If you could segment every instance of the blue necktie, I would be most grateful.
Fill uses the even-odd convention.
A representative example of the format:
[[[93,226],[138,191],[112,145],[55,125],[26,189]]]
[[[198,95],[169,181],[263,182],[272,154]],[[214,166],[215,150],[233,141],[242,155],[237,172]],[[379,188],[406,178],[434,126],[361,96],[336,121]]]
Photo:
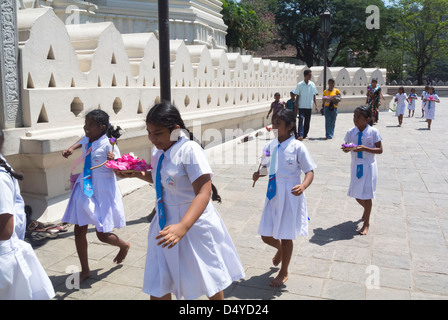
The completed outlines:
[[[271,160],[269,173],[269,177],[268,188],[266,196],[270,200],[275,196],[276,192],[276,173],[275,175],[276,169],[277,153],[279,146],[280,148],[280,142],[277,147],[275,147],[271,155]]]
[[[165,227],[166,221],[165,213],[163,203],[163,199],[162,194],[163,196],[161,181],[161,175],[160,173],[162,161],[164,157],[164,154],[162,153],[159,159],[159,160],[156,173],[156,185],[155,183],[156,189],[157,202],[158,210],[159,224],[161,231]]]
[[[91,173],[91,153],[89,153],[85,158],[83,174],[83,185],[84,193],[87,197],[91,198],[93,194],[92,171]],[[87,150],[91,147],[91,143],[88,143]]]
[[[362,164],[358,164],[357,166],[357,170],[356,175],[358,179],[362,177],[363,173],[363,166]],[[362,132],[359,132],[358,135],[358,146],[362,145]],[[363,157],[362,152],[358,152],[357,155],[358,158],[362,159]]]

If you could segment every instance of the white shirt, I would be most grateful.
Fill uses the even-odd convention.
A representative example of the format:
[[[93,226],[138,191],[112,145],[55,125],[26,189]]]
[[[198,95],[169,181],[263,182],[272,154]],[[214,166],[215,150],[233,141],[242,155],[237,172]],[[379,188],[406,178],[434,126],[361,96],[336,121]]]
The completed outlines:
[[[406,93],[400,94],[401,93],[397,93],[396,96],[397,101],[397,105],[401,105],[405,103],[405,102],[408,97]]]
[[[201,146],[197,143],[182,136],[182,137],[165,152],[154,147],[152,151],[152,155],[151,162],[153,169],[151,170],[154,183],[156,182],[156,177],[157,167],[160,156],[164,153],[165,155],[161,165],[161,179],[164,203],[166,205],[176,205],[190,203],[195,197],[195,195],[192,183],[201,176],[205,174],[213,175],[205,153]]]
[[[18,181],[14,178],[2,167],[0,167],[0,214],[10,214],[14,216],[14,233],[18,238],[23,240],[25,235],[26,221],[26,217],[24,209],[24,202],[20,192]],[[1,153],[0,152],[0,157],[4,159]]]
[[[281,143],[277,153],[276,166],[276,180],[289,179],[295,179],[301,182],[300,177],[302,172],[306,173],[313,170],[317,167],[309,152],[304,144],[298,140],[297,141],[292,134],[291,137]],[[263,150],[263,155],[266,155],[266,151],[270,149],[269,156],[262,158],[262,166],[267,167],[269,172],[270,164],[274,150],[278,145],[278,139],[275,139],[266,144]]]
[[[376,143],[382,140],[382,138],[376,128],[374,128],[367,124],[366,128],[362,132],[362,138],[361,136],[362,145],[370,148],[374,148]],[[346,143],[358,144],[358,135],[360,131],[356,126],[348,130],[344,139]],[[362,152],[362,158],[361,162],[371,163],[375,161],[375,154],[368,152]],[[352,160],[356,159],[358,162],[358,157],[357,152],[351,151]]]

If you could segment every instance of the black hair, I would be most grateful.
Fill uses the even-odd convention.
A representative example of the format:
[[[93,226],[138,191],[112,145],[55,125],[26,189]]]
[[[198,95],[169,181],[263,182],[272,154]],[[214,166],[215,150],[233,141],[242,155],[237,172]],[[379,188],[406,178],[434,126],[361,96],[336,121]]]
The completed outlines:
[[[94,121],[100,126],[104,125],[106,129],[104,130],[103,134],[106,134],[108,138],[113,138],[111,137],[118,139],[121,135],[120,131],[122,127],[118,126],[115,128],[110,124],[109,119],[109,115],[105,112],[99,109],[95,109],[91,111],[85,116],[90,118]]]
[[[308,69],[304,70],[304,74],[303,72],[304,76],[306,76],[312,72],[312,70]]]
[[[355,109],[354,112],[358,111],[359,112],[367,119],[368,118],[372,118],[372,112],[370,107],[366,106],[362,105],[364,106],[360,106]]]
[[[331,78],[330,79],[329,78],[327,82],[330,82],[335,83],[335,80]]]
[[[149,111],[146,118],[146,123],[164,127],[169,129],[172,132],[175,126],[179,125],[180,129],[187,132],[190,140],[196,140],[193,135],[185,125],[179,111],[175,106],[170,103],[166,101],[162,101],[162,102],[153,106]],[[221,203],[221,198],[218,193],[217,189],[212,183],[212,200]]]
[[[1,157],[0,158],[0,167],[4,168],[8,173],[12,177],[18,180],[23,180],[23,175],[20,174],[15,172],[6,162],[6,160]],[[2,148],[4,141],[4,134],[2,129],[0,127],[0,152]]]
[[[292,125],[292,128],[290,132],[293,131],[295,137],[299,136],[298,135],[296,128],[296,119],[295,115],[293,111],[289,109],[282,109],[273,115],[272,120],[273,121],[278,118],[280,120],[284,121],[287,127],[291,125]]]
[[[172,131],[173,131],[175,126],[179,125],[180,129],[187,132],[189,136],[190,140],[194,140],[192,133],[186,127],[178,109],[173,105],[168,102],[164,101],[160,103],[153,106],[149,111],[146,118],[146,123],[150,123],[159,126],[165,127]]]

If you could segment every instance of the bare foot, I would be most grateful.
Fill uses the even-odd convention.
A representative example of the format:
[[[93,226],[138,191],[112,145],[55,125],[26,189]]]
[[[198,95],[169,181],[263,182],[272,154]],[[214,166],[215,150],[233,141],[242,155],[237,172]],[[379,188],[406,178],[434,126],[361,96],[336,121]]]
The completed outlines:
[[[357,232],[361,235],[367,235],[369,229],[369,225],[363,225],[361,229]]]
[[[282,258],[282,255],[281,250],[278,250],[276,254],[272,260],[274,266],[278,266],[281,262]]]
[[[85,280],[89,278],[90,278],[90,271],[81,271],[80,274],[80,276],[79,280],[81,284],[84,280]]]
[[[275,287],[281,287],[288,279],[288,274],[284,275],[279,273],[275,279],[270,282],[270,286]]]
[[[127,246],[120,248],[120,250],[117,255],[114,259],[113,262],[117,263],[118,264],[122,263],[125,259],[127,255],[128,251],[130,247],[130,245],[131,244],[127,243]]]

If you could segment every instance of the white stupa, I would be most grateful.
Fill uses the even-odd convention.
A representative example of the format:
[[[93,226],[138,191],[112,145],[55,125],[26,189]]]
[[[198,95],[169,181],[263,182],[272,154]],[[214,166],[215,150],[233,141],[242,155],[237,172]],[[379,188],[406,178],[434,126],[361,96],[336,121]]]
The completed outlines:
[[[158,0],[92,0],[88,1],[74,0],[17,0],[19,9],[45,7],[51,7],[59,18],[67,24],[71,24],[103,22],[113,22],[117,30],[122,34],[131,33],[158,32]],[[211,49],[226,49],[225,37],[227,28],[221,14],[222,4],[220,0],[169,0],[170,34],[170,40],[183,40],[186,45],[200,44],[205,45]]]

